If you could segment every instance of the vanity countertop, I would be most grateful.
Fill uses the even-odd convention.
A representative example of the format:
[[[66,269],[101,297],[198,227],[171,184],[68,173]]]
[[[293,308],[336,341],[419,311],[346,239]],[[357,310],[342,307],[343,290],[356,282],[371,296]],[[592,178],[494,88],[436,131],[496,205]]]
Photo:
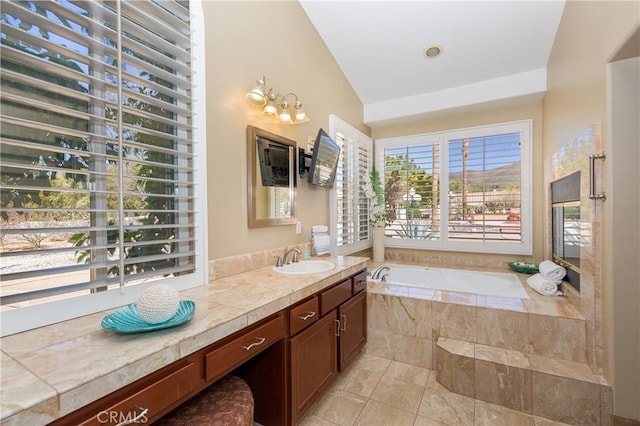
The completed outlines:
[[[182,300],[193,300],[196,305],[195,315],[188,323],[172,328],[137,334],[121,334],[103,329],[100,324],[103,317],[115,309],[78,318],[5,337],[0,339],[1,357],[0,421],[5,425],[24,424],[39,425],[48,423],[90,403],[169,364],[290,306],[301,300],[366,267],[369,259],[361,257],[345,257],[339,265],[336,258],[322,258],[336,263],[336,268],[326,272],[304,275],[286,275],[273,271],[270,266],[213,281],[206,285],[180,292]]]

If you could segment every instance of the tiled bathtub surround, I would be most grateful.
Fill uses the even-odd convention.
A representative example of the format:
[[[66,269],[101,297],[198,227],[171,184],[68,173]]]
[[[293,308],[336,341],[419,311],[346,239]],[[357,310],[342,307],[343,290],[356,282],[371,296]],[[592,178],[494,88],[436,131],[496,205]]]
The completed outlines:
[[[602,373],[604,364],[603,355],[602,287],[601,265],[602,249],[601,223],[602,217],[602,202],[589,199],[589,154],[602,152],[601,124],[597,122],[570,141],[550,158],[545,165],[545,184],[547,205],[551,206],[550,183],[579,170],[581,171],[580,194],[580,266],[581,285],[579,294],[567,285],[563,285],[563,291],[568,295],[568,299],[585,318],[586,330],[586,361],[595,372]],[[545,229],[549,230],[546,241],[545,256],[551,257],[551,211],[549,206],[546,218]],[[596,173],[596,188],[601,188],[601,173]]]
[[[462,256],[458,253],[452,252],[450,254],[444,253],[432,254],[432,252],[427,250],[423,250],[392,248],[385,248],[385,260],[392,263],[425,264],[435,267],[461,269],[483,270],[487,268],[492,269],[503,269],[507,262],[514,260],[513,256],[505,255],[483,254],[475,253],[471,256]]]
[[[585,334],[585,321],[581,314],[564,299],[541,296],[526,288],[531,299],[516,299],[423,289],[368,282],[369,341],[366,348],[367,352],[392,359],[426,368],[433,368],[433,357],[432,350],[438,337],[444,337],[563,359],[579,362],[586,362]],[[526,276],[520,275],[521,280],[525,280]]]
[[[436,378],[447,390],[466,396],[520,411],[575,425],[604,425],[611,423],[611,387],[606,384],[602,378],[593,374],[586,364],[508,350],[451,339],[439,338],[436,348]]]
[[[368,307],[369,323],[367,353],[435,371],[439,383],[453,393],[527,413],[573,424],[609,424],[612,412],[611,389],[602,378],[594,374],[587,364],[587,326],[584,316],[564,297],[547,297],[539,295],[525,285],[526,275],[517,274],[531,299],[516,299],[423,289],[370,282],[368,286]],[[501,272],[506,272],[503,262]],[[484,267],[480,270],[496,270]]]

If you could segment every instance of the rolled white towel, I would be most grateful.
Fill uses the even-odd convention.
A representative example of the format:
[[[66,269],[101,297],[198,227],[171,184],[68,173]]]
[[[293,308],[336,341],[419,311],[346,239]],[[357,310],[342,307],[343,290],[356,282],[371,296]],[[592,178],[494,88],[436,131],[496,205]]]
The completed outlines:
[[[320,234],[327,233],[328,231],[328,226],[324,225],[313,225],[311,231],[314,234]]]
[[[556,283],[559,284],[566,275],[566,269],[552,261],[546,260],[540,263],[538,267],[540,273],[543,277]]]
[[[562,292],[558,290],[558,283],[551,280],[546,279],[542,274],[538,273],[533,275],[527,279],[527,283],[532,289],[541,294],[547,296],[561,296]]]

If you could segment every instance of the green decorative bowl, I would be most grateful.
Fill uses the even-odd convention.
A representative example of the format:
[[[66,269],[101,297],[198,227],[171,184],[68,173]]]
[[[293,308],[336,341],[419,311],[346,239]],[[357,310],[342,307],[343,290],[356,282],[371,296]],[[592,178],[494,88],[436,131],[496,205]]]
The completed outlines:
[[[510,268],[517,272],[527,274],[534,274],[539,272],[538,266],[536,264],[532,264],[524,262],[509,262],[508,264]]]

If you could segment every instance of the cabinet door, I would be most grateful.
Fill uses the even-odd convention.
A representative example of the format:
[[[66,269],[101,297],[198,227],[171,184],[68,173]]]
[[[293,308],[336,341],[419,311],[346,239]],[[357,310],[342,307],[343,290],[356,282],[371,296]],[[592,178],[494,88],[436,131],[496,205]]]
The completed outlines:
[[[333,315],[327,315],[311,326],[294,337],[290,339],[291,363],[291,403],[292,421],[294,425],[314,399],[318,395],[332,382],[337,373],[337,324],[335,311]]]
[[[367,330],[366,291],[359,293],[348,301],[339,307],[338,312],[340,322],[339,355],[339,370],[343,371],[358,353],[366,342]]]

